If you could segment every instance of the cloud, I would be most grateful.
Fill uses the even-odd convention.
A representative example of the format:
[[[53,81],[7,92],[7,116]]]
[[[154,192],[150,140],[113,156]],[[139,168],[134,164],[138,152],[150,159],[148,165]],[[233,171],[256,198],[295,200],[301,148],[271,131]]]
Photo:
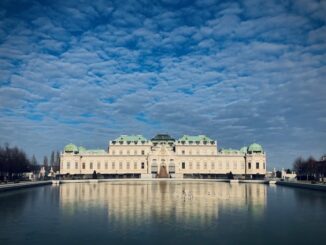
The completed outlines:
[[[147,1],[114,2],[98,1],[77,4],[72,1],[58,1],[54,3],[10,1],[1,1],[0,24],[0,125],[1,143],[8,142],[26,148],[29,154],[36,153],[39,159],[53,149],[62,149],[65,144],[71,142],[89,147],[107,148],[108,140],[120,134],[143,134],[149,138],[160,132],[168,132],[177,137],[183,134],[206,134],[218,140],[219,146],[239,148],[254,141],[261,143],[266,149],[271,166],[289,166],[296,156],[313,154],[317,157],[325,152],[325,133],[326,104],[324,97],[326,90],[324,79],[326,71],[325,62],[326,55],[324,2],[316,1],[239,1],[223,3],[210,0],[206,1],[162,1],[154,4]]]

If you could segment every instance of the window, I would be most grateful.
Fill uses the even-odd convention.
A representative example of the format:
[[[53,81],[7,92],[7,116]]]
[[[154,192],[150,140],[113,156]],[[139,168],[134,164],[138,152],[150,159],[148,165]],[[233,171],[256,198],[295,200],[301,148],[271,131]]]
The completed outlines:
[[[222,169],[222,163],[223,162],[219,161],[219,169]]]
[[[241,163],[241,169],[244,169],[244,163]]]
[[[120,149],[119,154],[122,155],[123,153],[122,149],[121,151]]]
[[[122,162],[119,162],[119,169],[122,169]]]
[[[105,169],[108,169],[108,162],[105,162]]]
[[[78,169],[78,162],[75,162],[75,169]]]
[[[215,163],[213,161],[211,164],[211,169],[215,169]]]
[[[93,169],[93,163],[91,161],[90,165],[90,169]]]
[[[192,155],[192,150],[190,150],[189,153],[189,155]]]
[[[131,163],[127,162],[127,169],[130,169],[130,164]]]
[[[196,165],[197,169],[200,169],[200,163],[198,162],[196,163],[197,167]]]
[[[191,161],[189,164],[189,169],[192,169],[192,165],[193,165]]]
[[[112,153],[112,155],[115,155],[115,150],[113,150]]]
[[[263,162],[263,169],[265,169],[266,165],[265,167],[265,162]]]
[[[153,174],[157,173],[158,168],[157,161],[156,159],[153,159],[151,169],[151,173],[153,173]]]
[[[207,169],[207,162],[204,162],[204,169]]]
[[[86,169],[85,168],[86,165],[84,161],[82,164],[82,169]]]
[[[200,151],[198,149],[196,152],[197,155],[200,155]]]
[[[256,162],[256,169],[259,169],[259,162]]]
[[[143,170],[145,165],[144,162],[141,163],[141,167]]]
[[[182,155],[185,155],[185,150],[182,150]]]
[[[145,155],[145,151],[143,149],[141,152],[141,155]]]
[[[115,162],[112,162],[112,169],[115,169]]]
[[[248,169],[251,169],[251,162],[249,162],[248,165]]]
[[[101,165],[99,161],[97,164],[97,169],[100,169],[101,168],[100,164]]]
[[[185,162],[182,162],[182,169],[185,169]]]
[[[169,173],[175,173],[175,165],[173,159],[170,160],[169,169]]]
[[[134,169],[137,169],[137,162],[134,162]]]
[[[67,162],[67,169],[70,169],[70,162]]]
[[[137,150],[134,150],[134,155],[137,155]]]
[[[128,149],[127,151],[127,155],[130,155],[130,151]]]

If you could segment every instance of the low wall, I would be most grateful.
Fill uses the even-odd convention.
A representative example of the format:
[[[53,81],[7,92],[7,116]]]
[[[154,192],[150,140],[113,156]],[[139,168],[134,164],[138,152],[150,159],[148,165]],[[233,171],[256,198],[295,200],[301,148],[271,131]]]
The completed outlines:
[[[46,181],[42,181],[28,182],[21,183],[5,184],[0,185],[0,192],[5,191],[19,189],[32,187],[44,185],[48,185],[52,184],[52,181],[50,180]]]
[[[314,190],[322,191],[326,191],[326,184],[314,184],[298,182],[293,182],[281,181],[277,181],[276,184],[278,185],[291,187],[307,189]]]

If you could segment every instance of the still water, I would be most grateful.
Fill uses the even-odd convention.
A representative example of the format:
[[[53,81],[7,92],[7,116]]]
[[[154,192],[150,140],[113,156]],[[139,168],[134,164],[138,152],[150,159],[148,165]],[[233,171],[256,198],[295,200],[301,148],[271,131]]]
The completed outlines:
[[[0,193],[0,244],[182,244],[325,244],[326,232],[326,193],[321,192],[258,184],[238,184],[203,182],[128,182],[86,183],[63,184],[59,186],[46,186]]]

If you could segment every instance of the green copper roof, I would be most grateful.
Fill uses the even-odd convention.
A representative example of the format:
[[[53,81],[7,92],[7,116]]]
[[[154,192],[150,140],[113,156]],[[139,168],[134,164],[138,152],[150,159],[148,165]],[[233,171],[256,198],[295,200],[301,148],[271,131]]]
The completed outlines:
[[[80,153],[87,151],[86,150],[86,148],[82,146],[79,146],[78,149]]]
[[[114,140],[116,141],[146,141],[148,140],[141,135],[122,135],[120,136],[119,137]]]
[[[82,153],[89,154],[104,154],[107,152],[105,150],[101,149],[89,149],[84,152]]]
[[[241,153],[247,153],[248,146],[247,148],[247,146],[243,146],[240,150]]]
[[[77,146],[71,143],[69,144],[64,147],[64,151],[67,152],[78,152],[78,150]]]
[[[263,152],[263,150],[262,146],[256,143],[251,144],[248,148],[248,152]]]
[[[240,151],[236,149],[230,149],[232,148],[224,149],[223,148],[219,151],[222,153],[227,154],[236,154],[240,153]]]
[[[180,141],[213,141],[212,139],[204,135],[193,136],[189,135],[184,135],[179,139],[177,140]]]
[[[151,139],[151,141],[174,141],[176,140],[169,135],[167,134],[157,134],[156,136]]]

